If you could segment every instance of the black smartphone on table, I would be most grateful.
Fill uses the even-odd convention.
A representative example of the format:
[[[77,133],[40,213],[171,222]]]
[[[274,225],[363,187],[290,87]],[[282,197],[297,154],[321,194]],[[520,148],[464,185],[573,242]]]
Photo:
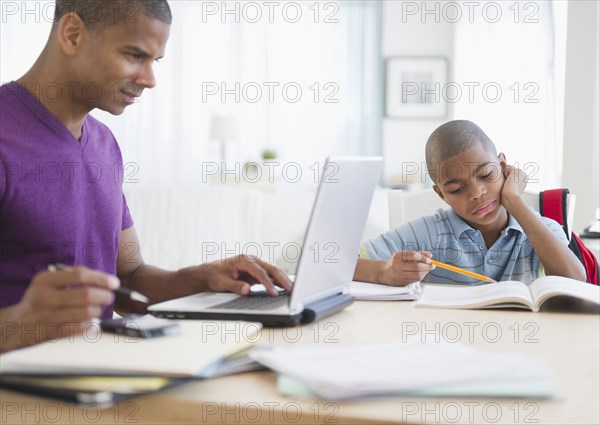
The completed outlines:
[[[181,326],[177,323],[167,319],[163,319],[148,315],[141,316],[139,315],[134,315],[126,317],[114,319],[102,320],[100,324],[102,330],[125,336],[141,338],[150,338],[173,335],[178,335],[181,331]]]

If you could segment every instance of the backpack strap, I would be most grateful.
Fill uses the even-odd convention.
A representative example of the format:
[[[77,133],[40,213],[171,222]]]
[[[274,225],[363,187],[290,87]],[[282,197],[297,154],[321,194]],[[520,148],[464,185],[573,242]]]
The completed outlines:
[[[569,248],[582,263],[585,269],[587,282],[598,285],[599,281],[599,270],[598,262],[592,252],[585,246],[581,240],[575,233],[571,234],[566,222],[567,214],[567,207],[566,202],[569,189],[553,189],[540,192],[539,197],[539,205],[540,215],[554,220],[560,224],[570,240]]]
[[[568,238],[570,235],[570,230],[568,227],[566,218],[567,212],[567,208],[566,201],[569,190],[565,188],[566,189],[553,189],[540,192],[539,199],[539,207],[540,215],[552,219],[561,224]]]
[[[577,235],[573,232],[569,247],[577,257],[583,263],[586,273],[586,281],[595,285],[599,285],[599,266],[594,254],[585,245]]]

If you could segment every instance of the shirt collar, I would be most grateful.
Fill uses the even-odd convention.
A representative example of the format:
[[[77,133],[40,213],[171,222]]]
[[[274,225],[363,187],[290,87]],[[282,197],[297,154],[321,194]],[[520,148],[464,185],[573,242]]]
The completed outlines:
[[[447,216],[456,238],[458,239],[464,232],[469,231],[476,231],[472,227],[467,224],[458,214],[457,215],[453,209],[446,210]]]
[[[501,235],[502,236],[506,236],[511,229],[517,231],[521,233],[525,233],[524,232],[522,228],[515,218],[509,214],[508,217],[508,224],[506,228],[502,230]]]
[[[451,209],[447,209],[449,210],[445,210],[446,213],[452,228],[457,239],[465,232],[470,231],[475,232],[477,231],[470,226],[457,214]],[[523,229],[519,224],[514,217],[509,214],[508,217],[508,224],[501,232],[501,237],[506,236],[511,229],[519,232],[523,233]]]

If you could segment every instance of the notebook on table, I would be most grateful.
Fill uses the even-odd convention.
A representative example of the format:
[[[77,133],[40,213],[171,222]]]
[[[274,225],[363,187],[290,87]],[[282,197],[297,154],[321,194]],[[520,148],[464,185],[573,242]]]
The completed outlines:
[[[84,404],[91,403],[103,407],[124,399],[160,391],[198,379],[215,377],[254,369],[258,366],[242,358],[248,349],[254,347],[260,338],[261,324],[237,322],[235,327],[231,327],[229,322],[180,321],[180,334],[151,339],[113,334],[102,330],[98,322],[85,323],[83,335],[70,335],[0,355],[0,387]]]
[[[358,251],[373,195],[379,176],[382,161],[381,157],[332,157],[327,160],[323,168],[319,185],[306,232],[296,272],[296,277],[291,294],[281,294],[277,297],[272,297],[265,293],[253,293],[245,297],[234,294],[205,292],[160,303],[149,307],[148,311],[158,317],[185,319],[248,320],[270,325],[288,325],[313,322],[339,311],[353,303],[353,298],[349,293],[349,287],[354,272]],[[315,248],[319,254],[315,256]]]

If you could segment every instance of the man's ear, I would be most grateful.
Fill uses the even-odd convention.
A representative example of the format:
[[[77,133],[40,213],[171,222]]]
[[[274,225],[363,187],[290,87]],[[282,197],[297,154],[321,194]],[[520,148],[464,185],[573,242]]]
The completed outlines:
[[[433,185],[433,187],[432,187],[435,192],[443,201],[447,203],[443,194],[437,185]]]
[[[69,56],[75,55],[78,51],[82,44],[85,34],[88,30],[85,24],[77,14],[73,12],[69,12],[60,19],[58,27],[58,41],[61,48],[64,53]]]

